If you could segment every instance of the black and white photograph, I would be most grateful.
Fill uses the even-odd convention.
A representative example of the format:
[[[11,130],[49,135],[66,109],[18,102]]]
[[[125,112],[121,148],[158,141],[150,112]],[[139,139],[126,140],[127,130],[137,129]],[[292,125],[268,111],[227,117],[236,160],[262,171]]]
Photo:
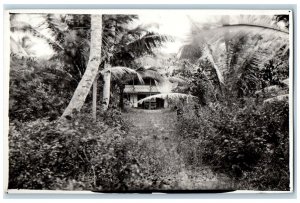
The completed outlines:
[[[7,60],[9,108],[7,122],[7,191],[89,191],[103,193],[198,193],[250,191],[255,192],[293,192],[293,13],[289,10],[211,10],[200,9],[164,10],[155,9],[135,10],[104,10],[37,10],[8,10],[6,14],[6,49]]]

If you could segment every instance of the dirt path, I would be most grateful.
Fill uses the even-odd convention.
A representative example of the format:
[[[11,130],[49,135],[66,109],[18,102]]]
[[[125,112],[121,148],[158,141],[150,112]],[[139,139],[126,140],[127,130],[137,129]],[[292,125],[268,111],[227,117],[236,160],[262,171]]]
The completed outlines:
[[[161,156],[157,157],[160,159],[164,168],[155,170],[159,173],[158,171],[163,171],[165,172],[159,174],[169,174],[166,176],[172,183],[160,189],[173,189],[202,190],[227,189],[231,188],[230,180],[225,176],[216,174],[208,167],[197,167],[197,169],[189,169],[185,166],[183,158],[177,151],[178,141],[176,138],[176,130],[177,120],[176,113],[169,110],[134,110],[123,114],[124,118],[128,120],[132,125],[130,129],[130,133],[139,140],[143,141],[147,140],[147,149],[140,149],[145,151],[149,149],[155,150],[155,152]],[[150,150],[148,153],[149,157],[154,152]],[[161,177],[162,179],[166,177]]]

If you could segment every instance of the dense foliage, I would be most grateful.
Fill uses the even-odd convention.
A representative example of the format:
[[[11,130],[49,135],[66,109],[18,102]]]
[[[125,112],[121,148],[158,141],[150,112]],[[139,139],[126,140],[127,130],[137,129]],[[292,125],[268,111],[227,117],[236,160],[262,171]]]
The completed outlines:
[[[129,155],[129,150],[134,144],[124,136],[126,133],[126,126],[121,120],[119,112],[115,110],[107,111],[105,121],[93,121],[90,116],[80,115],[75,119],[68,121],[68,123],[60,124],[54,121],[50,122],[44,119],[38,119],[33,122],[25,122],[19,125],[11,124],[10,129],[10,157],[9,188],[45,189],[108,190],[119,190],[126,189],[126,183],[124,181],[130,173],[134,173],[135,159]]]
[[[13,120],[21,122],[26,121],[34,120],[38,118],[48,118],[51,120],[58,118],[62,113],[73,93],[66,91],[73,87],[76,82],[67,72],[61,70],[58,63],[45,61],[39,61],[33,58],[20,58],[13,55],[11,56],[10,81],[9,91],[10,95],[9,112],[9,117],[11,121]]]
[[[191,94],[197,98],[193,103],[183,103],[179,120],[178,133],[180,142],[179,149],[186,158],[186,162],[192,167],[199,167],[204,164],[213,168],[218,172],[226,174],[237,180],[237,189],[272,190],[289,190],[290,186],[289,155],[289,103],[284,97],[289,93],[284,81],[289,79],[289,50],[287,38],[276,32],[271,33],[267,32],[263,33],[247,31],[245,29],[228,31],[224,30],[218,33],[209,32],[205,36],[206,28],[197,27],[194,23],[190,42],[182,48],[181,59],[188,68],[184,67],[176,74],[186,78],[189,84],[189,88],[185,89],[185,93]],[[191,70],[188,75],[184,74],[187,70]]]
[[[264,106],[249,105],[244,109],[236,107],[233,110],[223,106],[200,107],[201,115],[197,108],[193,111],[186,109],[181,124],[178,129],[180,134],[188,144],[185,150],[194,152],[187,157],[199,159],[201,164],[210,165],[218,171],[229,175],[240,181],[238,188],[243,189],[272,190],[289,190],[289,107],[287,102],[283,101]],[[199,161],[188,163],[196,167]]]
[[[164,144],[157,139],[154,139],[150,136],[138,137],[128,131],[132,124],[122,119],[120,111],[112,107],[109,111],[98,115],[99,120],[95,121],[90,117],[90,112],[78,114],[76,119],[68,120],[68,123],[59,123],[55,121],[50,122],[44,119],[38,119],[34,121],[15,124],[10,123],[9,140],[9,189],[20,189],[24,188],[28,189],[73,190],[88,190],[105,192],[112,191],[139,191],[146,190],[179,189],[182,177],[175,175],[182,170],[179,157],[174,160],[175,149],[169,151]]]

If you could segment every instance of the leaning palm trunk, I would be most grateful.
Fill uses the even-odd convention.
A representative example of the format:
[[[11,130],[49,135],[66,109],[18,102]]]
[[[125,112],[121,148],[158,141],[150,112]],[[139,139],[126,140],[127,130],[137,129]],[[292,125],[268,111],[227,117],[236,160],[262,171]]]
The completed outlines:
[[[102,15],[91,15],[91,41],[90,54],[88,64],[85,72],[75,91],[71,100],[69,104],[65,110],[61,118],[65,118],[67,116],[71,116],[73,111],[73,110],[80,111],[90,90],[93,83],[97,75],[99,66],[101,61],[101,57],[102,35]]]
[[[208,44],[206,43],[205,42],[203,49],[203,54],[201,58],[199,59],[205,58],[210,62],[212,66],[215,71],[219,82],[223,84],[224,84],[224,79],[221,73],[219,68],[216,64],[215,62],[212,54]]]
[[[93,95],[92,110],[92,115],[94,120],[96,120],[97,102],[97,81],[98,81],[96,77],[93,84]]]
[[[106,69],[103,74],[103,83],[104,81],[103,90],[103,94],[102,107],[103,111],[106,111],[108,108],[109,103],[110,99],[110,94],[111,78],[111,71],[109,67],[108,68],[104,68]]]

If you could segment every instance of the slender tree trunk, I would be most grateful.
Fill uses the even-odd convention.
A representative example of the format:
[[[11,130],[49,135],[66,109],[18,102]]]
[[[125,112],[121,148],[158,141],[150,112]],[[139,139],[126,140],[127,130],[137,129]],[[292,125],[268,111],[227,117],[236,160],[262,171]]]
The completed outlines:
[[[119,97],[119,106],[122,111],[124,108],[124,93],[125,85],[124,84],[120,84],[119,87],[120,94]]]
[[[89,60],[84,74],[75,91],[71,100],[69,104],[65,110],[61,118],[62,119],[63,119],[67,116],[71,116],[74,110],[78,112],[80,111],[90,90],[93,83],[97,75],[99,66],[101,61],[101,57],[102,35],[102,15],[91,15],[91,43]]]
[[[104,81],[103,90],[103,94],[102,107],[103,111],[106,111],[108,108],[109,103],[110,99],[110,93],[111,79],[111,75],[110,66],[106,67],[108,68],[104,68],[107,70],[103,73],[103,83]]]
[[[229,29],[227,29],[224,34],[224,38],[226,54],[225,62],[226,64],[226,68],[227,72],[230,71],[231,71],[230,63],[231,59],[230,54],[230,36]],[[223,94],[226,101],[229,101],[231,97],[231,90],[229,94],[228,90],[229,89],[225,87],[227,86],[223,86],[223,88],[224,94]],[[225,24],[230,24],[230,17],[231,16],[227,15],[225,17],[224,15],[223,22]],[[224,82],[226,82],[228,76],[225,74]]]
[[[98,81],[96,77],[93,84],[93,97],[92,112],[93,118],[96,122],[96,116],[97,110],[96,112],[97,106],[97,81]]]
[[[229,56],[229,30],[227,29],[226,31],[225,29],[224,38],[226,53],[226,68],[228,71],[229,65],[229,59],[230,61]],[[231,16],[227,15],[225,16],[224,16],[222,20],[223,20],[223,24],[228,25],[230,21],[230,17]]]
[[[150,99],[149,102],[149,107],[148,107],[150,111],[151,107],[151,100],[153,99]],[[151,95],[151,87],[152,89],[151,84],[151,78],[150,81],[150,97]]]

